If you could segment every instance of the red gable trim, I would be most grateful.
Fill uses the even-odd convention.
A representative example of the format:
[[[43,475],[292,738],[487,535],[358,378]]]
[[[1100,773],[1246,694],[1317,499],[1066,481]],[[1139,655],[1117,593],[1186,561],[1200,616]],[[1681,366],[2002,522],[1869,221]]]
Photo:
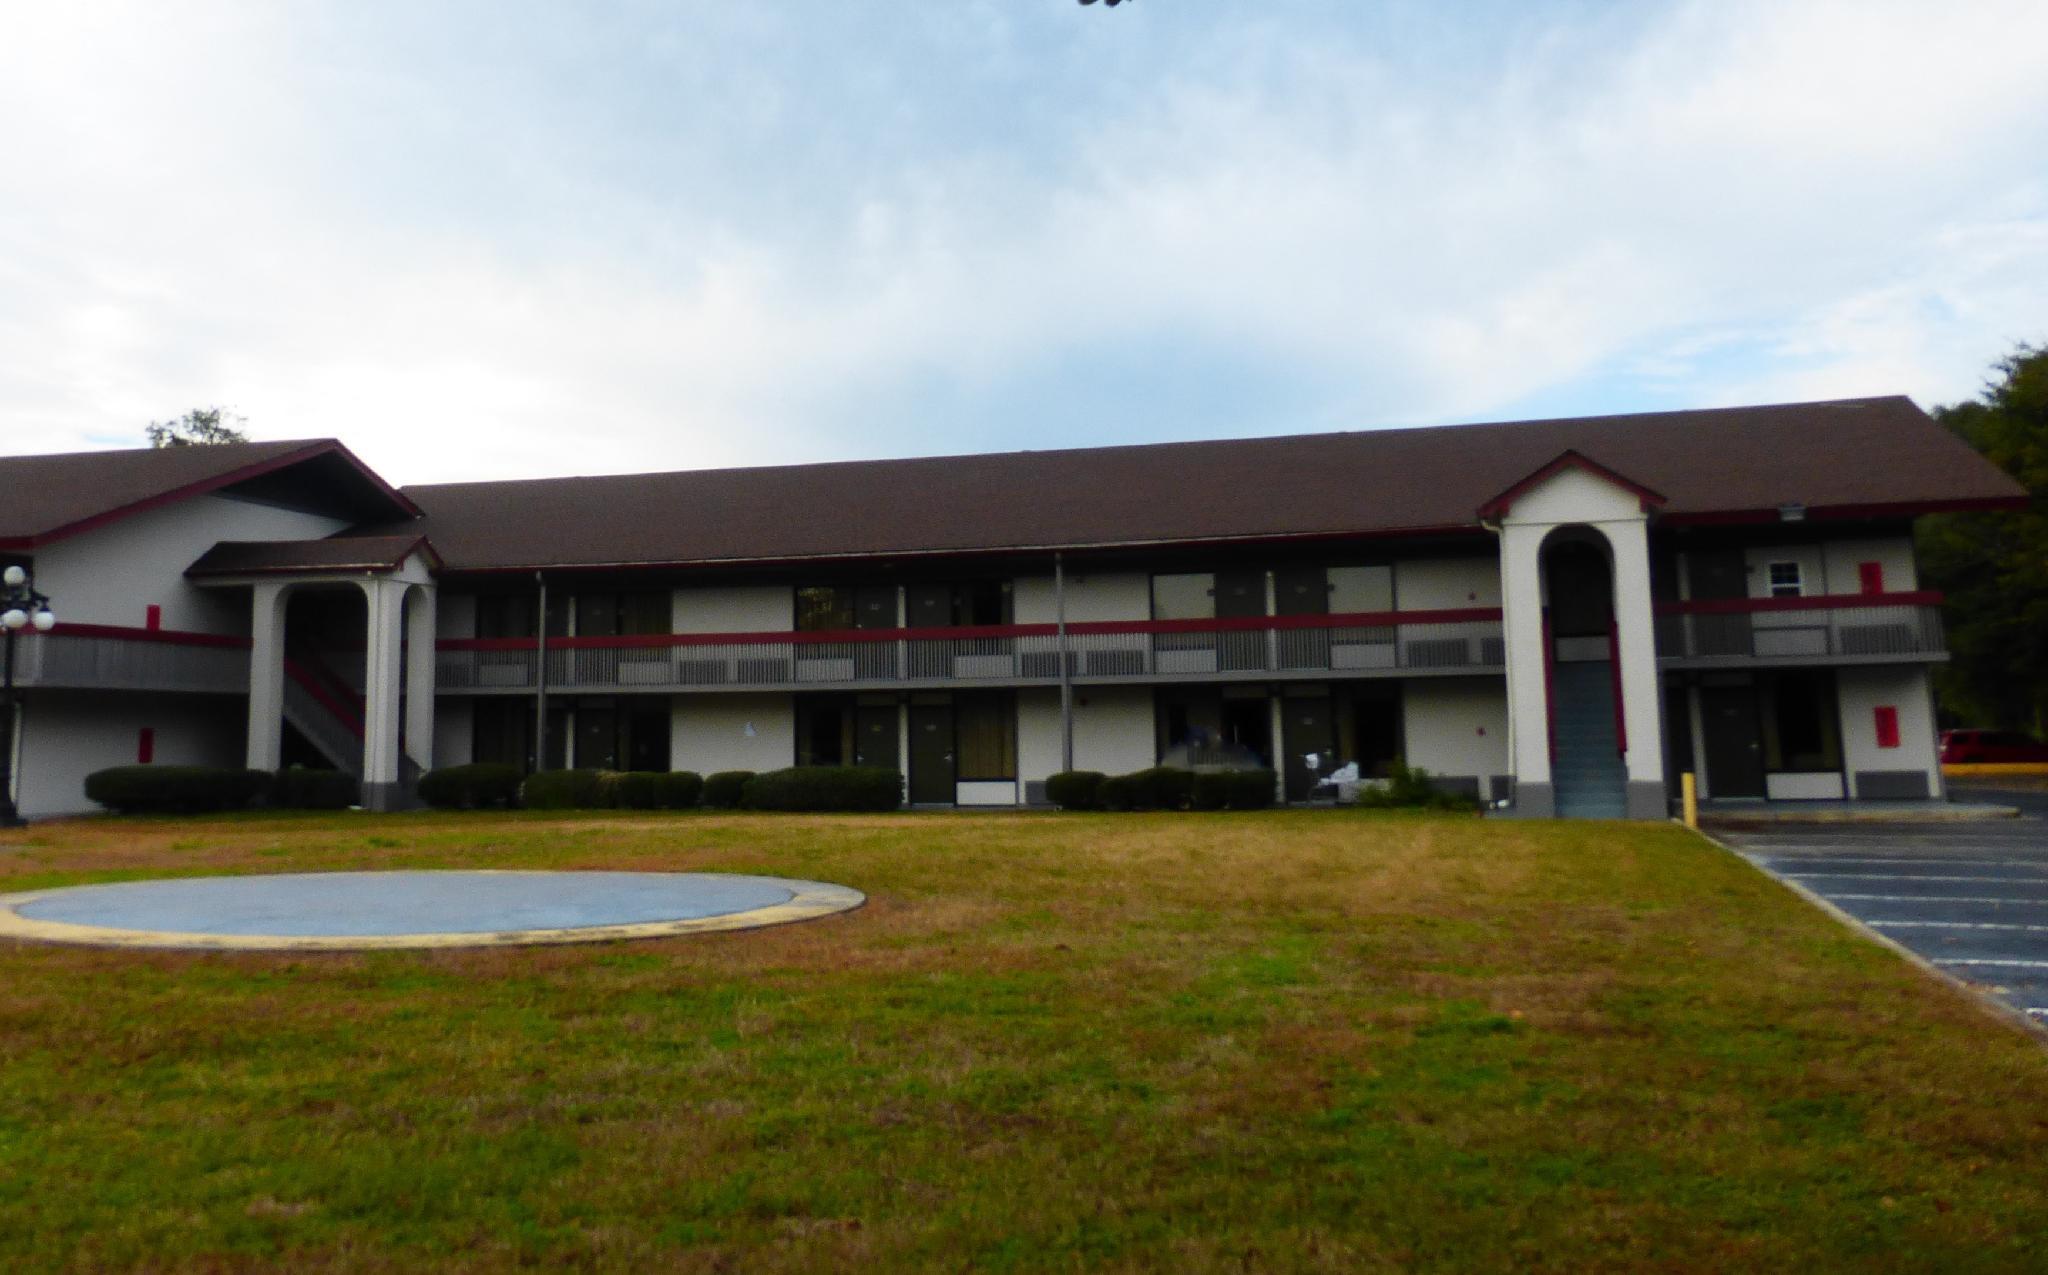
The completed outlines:
[[[1477,511],[1479,518],[1487,520],[1496,519],[1506,512],[1521,496],[1550,478],[1568,469],[1579,469],[1637,496],[1641,508],[1646,512],[1667,503],[1667,498],[1660,493],[1594,461],[1575,450],[1567,450],[1550,462],[1481,505]]]
[[[248,465],[69,523],[36,535],[0,539],[0,548],[23,549],[40,546],[109,524],[138,513],[191,499],[268,473],[329,454],[338,455],[403,511],[417,518],[424,513],[411,500],[392,487],[337,440],[323,440],[285,454]]]

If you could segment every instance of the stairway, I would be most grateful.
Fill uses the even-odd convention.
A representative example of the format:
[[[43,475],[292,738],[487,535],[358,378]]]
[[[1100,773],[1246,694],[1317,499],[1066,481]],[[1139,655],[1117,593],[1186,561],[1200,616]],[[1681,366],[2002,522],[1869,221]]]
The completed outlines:
[[[1568,818],[1623,818],[1626,814],[1626,768],[1618,753],[1611,665],[1607,661],[1583,662],[1557,662],[1553,674],[1555,741],[1553,780],[1557,816]]]
[[[297,660],[286,659],[282,716],[339,769],[361,779],[363,757],[363,724],[360,717],[350,711],[350,706],[329,692],[318,677]]]

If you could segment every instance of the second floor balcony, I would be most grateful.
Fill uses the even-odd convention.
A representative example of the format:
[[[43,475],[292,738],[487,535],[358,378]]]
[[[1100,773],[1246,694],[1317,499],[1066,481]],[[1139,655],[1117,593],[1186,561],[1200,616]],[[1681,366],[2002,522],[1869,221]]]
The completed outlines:
[[[1684,667],[1741,667],[1761,664],[1792,665],[1807,663],[1913,663],[1948,658],[1938,592],[1902,593],[1681,601],[1658,604],[1656,612],[1656,643],[1661,664]]]
[[[1498,609],[1197,620],[1076,623],[1062,633],[1050,623],[951,629],[860,630],[546,639],[546,685],[551,691],[812,689],[1057,684],[1063,672],[1075,683],[1196,681],[1501,672],[1506,664]],[[542,654],[534,638],[444,640],[438,644],[437,684],[442,692],[532,691]]]
[[[224,635],[61,623],[48,634],[25,634],[16,638],[14,678],[17,686],[144,691],[247,693],[249,681],[249,645],[247,639]]]

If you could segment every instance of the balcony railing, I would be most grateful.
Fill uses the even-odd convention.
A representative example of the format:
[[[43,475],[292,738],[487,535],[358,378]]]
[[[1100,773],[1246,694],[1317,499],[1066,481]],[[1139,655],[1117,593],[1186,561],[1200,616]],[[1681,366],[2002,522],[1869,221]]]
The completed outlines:
[[[1052,624],[978,628],[658,635],[606,638],[549,638],[545,649],[547,687],[559,691],[805,688],[871,685],[1052,684],[1060,679],[1063,648],[1068,676],[1076,681],[1155,680],[1222,680],[1245,675],[1364,675],[1406,672],[1492,672],[1505,666],[1499,610],[1471,610],[1177,621],[1099,622],[1070,624],[1063,638]],[[445,690],[533,689],[537,641],[516,639],[445,639],[438,644],[437,688]]]
[[[246,693],[250,684],[248,640],[227,635],[61,623],[48,634],[24,634],[17,638],[15,677],[18,686],[197,692]]]
[[[1947,652],[1938,592],[1695,601],[1658,604],[1656,615],[1656,641],[1660,660],[1714,663],[1821,660],[1884,662],[1941,658]]]

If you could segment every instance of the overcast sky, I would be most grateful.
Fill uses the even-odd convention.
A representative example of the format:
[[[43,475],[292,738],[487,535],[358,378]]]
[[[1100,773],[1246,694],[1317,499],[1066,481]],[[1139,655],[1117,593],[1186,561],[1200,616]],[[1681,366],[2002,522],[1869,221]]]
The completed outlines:
[[[719,0],[715,3],[0,3],[0,451],[138,446],[146,422],[218,402],[259,438],[338,436],[394,482],[606,472],[1235,436],[1891,393],[1930,405],[1969,397],[2014,343],[2048,338],[2048,3],[2007,2],[1369,3],[1365,0],[1134,0],[1113,10],[1061,0]]]

